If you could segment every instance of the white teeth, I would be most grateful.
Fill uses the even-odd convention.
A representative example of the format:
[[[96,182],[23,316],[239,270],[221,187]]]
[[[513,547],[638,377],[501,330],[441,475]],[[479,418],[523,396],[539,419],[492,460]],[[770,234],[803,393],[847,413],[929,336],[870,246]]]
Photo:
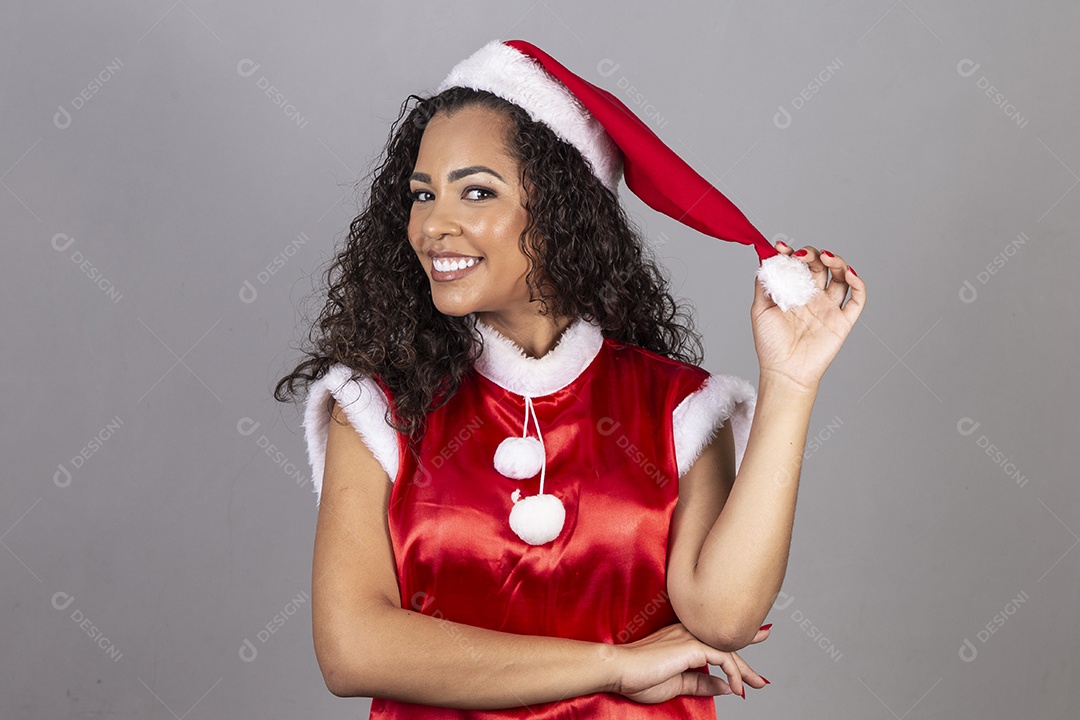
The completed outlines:
[[[471,258],[458,260],[450,260],[433,258],[433,265],[435,269],[441,272],[450,272],[475,265],[479,260],[475,258]]]

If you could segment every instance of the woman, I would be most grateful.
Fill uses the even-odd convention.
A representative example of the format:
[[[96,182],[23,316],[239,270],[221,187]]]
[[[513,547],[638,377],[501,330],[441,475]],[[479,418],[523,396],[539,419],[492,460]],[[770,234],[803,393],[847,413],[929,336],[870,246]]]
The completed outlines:
[[[778,242],[775,253],[794,258],[815,285],[804,305],[781,310],[758,281],[751,311],[760,371],[758,386],[700,369],[700,340],[618,204],[606,136],[582,134],[535,106],[494,82],[488,91],[465,86],[452,75],[434,97],[405,103],[372,183],[369,201],[329,273],[329,294],[307,360],[279,382],[275,396],[286,401],[300,382],[308,388],[305,428],[319,506],[313,569],[313,622],[316,652],[328,688],[337,696],[372,696],[372,717],[715,717],[713,697],[767,684],[735,651],[769,636],[764,621],[785,574],[803,444],[819,381],[862,309],[866,288],[840,257],[808,246],[797,252]],[[560,93],[565,86],[514,55],[507,66],[515,89],[522,73]],[[726,671],[727,681],[707,673],[710,662]]]

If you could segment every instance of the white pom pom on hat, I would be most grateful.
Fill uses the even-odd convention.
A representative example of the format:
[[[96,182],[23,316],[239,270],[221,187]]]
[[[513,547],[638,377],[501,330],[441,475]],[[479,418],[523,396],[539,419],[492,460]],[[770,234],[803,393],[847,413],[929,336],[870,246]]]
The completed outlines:
[[[805,263],[777,251],[734,204],[677,155],[617,97],[579,77],[531,43],[519,40],[501,41],[495,39],[456,65],[436,90],[440,92],[453,86],[488,91],[524,109],[533,120],[544,123],[560,138],[577,148],[587,160],[596,176],[614,193],[622,176],[630,190],[649,206],[713,238],[754,246],[761,264],[756,274],[766,293],[782,311],[803,305],[820,291]]]

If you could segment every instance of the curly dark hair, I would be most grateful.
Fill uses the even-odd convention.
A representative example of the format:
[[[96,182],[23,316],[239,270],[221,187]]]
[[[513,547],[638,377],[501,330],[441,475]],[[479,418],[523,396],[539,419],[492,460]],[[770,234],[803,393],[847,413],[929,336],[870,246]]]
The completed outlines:
[[[596,177],[582,154],[542,123],[533,121],[523,109],[488,92],[456,87],[427,98],[411,94],[402,104],[379,165],[374,170],[366,208],[351,222],[348,238],[326,273],[327,301],[308,335],[306,359],[275,385],[274,398],[282,403],[295,399],[298,384],[306,389],[336,362],[353,369],[353,380],[368,376],[381,383],[393,396],[385,421],[414,441],[424,434],[427,413],[444,405],[456,391],[483,339],[468,317],[447,316],[434,307],[428,277],[408,240],[407,229],[411,208],[410,181],[425,126],[438,113],[451,113],[466,106],[481,106],[502,112],[510,120],[505,141],[509,154],[520,162],[522,187],[527,188],[527,226],[519,239],[521,250],[531,262],[526,279],[532,300],[540,300],[543,315],[555,318],[588,315],[599,322],[604,336],[697,366],[703,358],[702,340],[693,327],[692,314],[669,294],[665,275],[645,250],[640,233],[633,228],[616,196]],[[536,254],[526,237],[542,238]]]

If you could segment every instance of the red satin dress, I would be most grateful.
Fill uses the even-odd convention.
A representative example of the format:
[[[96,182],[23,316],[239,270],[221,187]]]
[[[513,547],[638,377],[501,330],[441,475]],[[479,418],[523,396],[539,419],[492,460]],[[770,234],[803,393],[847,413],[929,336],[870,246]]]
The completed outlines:
[[[419,464],[399,434],[397,464],[388,517],[399,582],[401,607],[445,619],[498,631],[620,644],[635,641],[677,621],[666,591],[669,530],[679,486],[672,418],[675,408],[710,376],[706,370],[600,336],[600,328],[581,318],[565,330],[556,346],[540,359],[526,357],[515,344],[480,322],[486,346],[449,402],[429,415],[427,432],[419,445]],[[532,706],[480,711],[465,711],[376,698],[371,702],[371,719],[525,718],[534,719],[717,718],[714,697],[678,696],[662,704],[640,704],[618,694],[601,692]],[[501,475],[492,464],[496,449],[506,437],[522,437],[526,393],[531,396],[547,459],[544,492],[558,496],[565,507],[565,522],[555,540],[532,546],[516,535],[508,523],[515,488],[525,497],[539,493],[540,476],[518,481]],[[462,647],[462,664],[472,663],[469,647]],[[415,672],[425,673],[423,658],[417,658]]]

